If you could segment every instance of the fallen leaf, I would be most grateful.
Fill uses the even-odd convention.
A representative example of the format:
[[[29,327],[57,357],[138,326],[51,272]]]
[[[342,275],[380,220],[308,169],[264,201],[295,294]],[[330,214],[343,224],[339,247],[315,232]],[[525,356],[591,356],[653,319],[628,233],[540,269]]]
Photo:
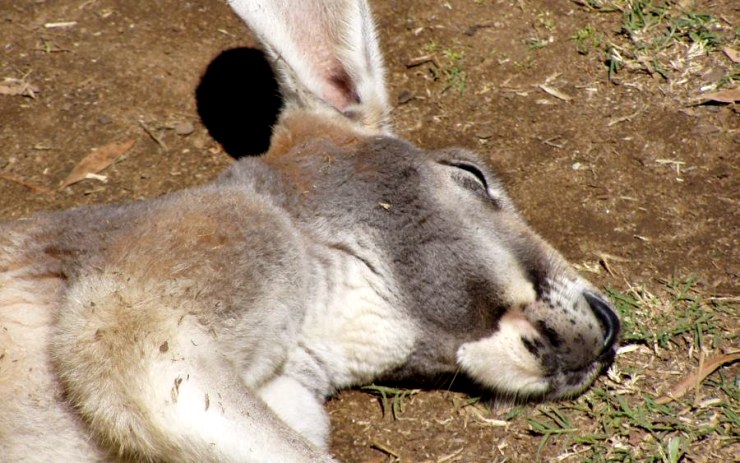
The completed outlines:
[[[740,87],[737,88],[724,90],[708,93],[699,96],[699,98],[702,102],[706,102],[711,101],[723,103],[734,103],[740,101]]]
[[[541,89],[545,92],[554,97],[560,99],[564,101],[569,101],[573,99],[573,97],[562,92],[548,85],[544,84],[540,84],[539,87]]]
[[[42,185],[29,181],[22,177],[9,173],[4,172],[0,172],[0,178],[4,179],[11,182],[16,183],[36,193],[51,193],[52,190]]]
[[[724,355],[720,355],[706,360],[701,367],[687,376],[680,382],[672,387],[665,396],[661,397],[655,401],[659,404],[665,404],[678,399],[685,395],[687,392],[702,382],[708,376],[720,367],[740,360],[740,351]]]
[[[0,82],[0,95],[15,96],[27,96],[33,98],[37,95],[35,94],[40,92],[39,87],[25,80],[12,78],[4,78],[2,82]]]
[[[133,139],[122,143],[112,143],[99,148],[92,151],[75,166],[64,181],[60,185],[59,189],[63,189],[86,178],[90,174],[94,174],[101,171],[110,165],[118,158],[132,148],[135,142]]]
[[[738,51],[728,47],[723,47],[722,50],[728,57],[733,63],[740,63],[740,51]]]

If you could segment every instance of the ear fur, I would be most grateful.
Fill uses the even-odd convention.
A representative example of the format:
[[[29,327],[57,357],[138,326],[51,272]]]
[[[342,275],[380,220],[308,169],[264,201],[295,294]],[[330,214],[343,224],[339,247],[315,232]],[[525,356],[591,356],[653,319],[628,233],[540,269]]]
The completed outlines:
[[[367,0],[229,0],[231,7],[249,25],[275,63],[287,108],[297,107],[316,112],[337,112],[356,125],[374,132],[390,132],[389,114],[390,110],[385,83],[385,72],[375,27]]]

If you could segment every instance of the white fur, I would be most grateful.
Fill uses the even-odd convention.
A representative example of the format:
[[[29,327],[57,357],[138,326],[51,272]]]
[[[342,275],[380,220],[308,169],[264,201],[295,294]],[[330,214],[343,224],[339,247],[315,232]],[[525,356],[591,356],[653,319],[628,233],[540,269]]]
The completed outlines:
[[[548,383],[544,377],[539,361],[522,345],[521,338],[535,339],[539,337],[538,332],[522,314],[512,311],[504,315],[499,321],[498,330],[488,337],[461,345],[457,353],[457,359],[462,369],[472,377],[483,384],[499,391],[508,392],[524,395],[544,393],[547,389]]]
[[[415,329],[411,320],[393,305],[397,298],[389,276],[384,278],[371,272],[358,259],[338,251],[327,254],[325,249],[315,267],[323,269],[313,288],[313,303],[305,318],[297,350],[307,350],[321,362],[327,370],[325,375],[333,380],[324,394],[340,388],[364,383],[381,373],[401,364],[409,355],[416,339]],[[372,260],[382,273],[383,256],[369,256],[364,258]]]
[[[323,407],[323,402],[304,386],[296,380],[287,376],[279,376],[261,388],[258,392],[259,397],[267,404],[276,415],[301,435],[305,437],[318,448],[328,450],[330,426],[329,418]]]
[[[284,91],[291,92],[288,102],[319,111],[332,110],[350,116],[368,130],[388,133],[390,129],[389,115],[390,109],[385,82],[385,69],[379,47],[374,22],[366,0],[229,0],[230,7],[245,21],[261,40],[279,69]],[[337,73],[345,73],[360,102],[353,102],[346,89],[333,80]]]
[[[47,352],[53,328],[54,317],[51,308],[58,298],[63,286],[60,281],[44,271],[43,263],[36,266],[15,266],[14,261],[22,256],[13,246],[27,244],[22,241],[13,242],[13,233],[0,237],[0,271],[0,287],[0,461],[18,463],[54,461],[78,461],[92,462],[105,460],[105,453],[88,445],[83,424],[70,408],[68,403],[58,400],[63,391],[54,379],[53,368]],[[44,429],[44,439],[38,440],[39,429]]]

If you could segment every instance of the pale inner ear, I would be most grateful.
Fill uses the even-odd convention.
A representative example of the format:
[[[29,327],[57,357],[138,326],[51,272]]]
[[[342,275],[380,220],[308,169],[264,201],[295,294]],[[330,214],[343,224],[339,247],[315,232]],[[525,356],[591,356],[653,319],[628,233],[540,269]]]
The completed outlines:
[[[349,48],[362,47],[363,43],[357,44],[349,43],[350,33],[348,29],[351,25],[347,18],[351,11],[347,3],[339,2],[318,2],[303,0],[299,2],[276,2],[266,5],[247,5],[248,10],[242,15],[259,35],[278,63],[283,62],[292,72],[293,76],[283,76],[296,81],[291,84],[303,87],[330,106],[340,111],[344,111],[349,106],[360,102],[355,80],[359,77],[351,74],[350,67],[359,63],[343,62],[344,59],[352,59],[352,55],[345,57]],[[239,13],[239,4],[232,4]]]
[[[384,79],[385,71],[370,10],[365,0],[230,0],[231,7],[248,23],[274,61],[279,74],[284,97],[297,107],[316,109],[325,105],[336,110],[359,126],[375,130],[385,131],[390,129],[389,114],[390,110]]]
[[[343,66],[337,61],[327,81],[334,85],[328,86],[322,97],[327,103],[343,112],[349,105],[360,103],[360,98],[355,88],[351,78]]]
[[[337,7],[338,12],[326,5],[315,5],[307,1],[301,1],[293,4],[284,10],[289,44],[295,44],[297,54],[290,59],[288,64],[295,68],[299,81],[314,84],[318,88],[308,88],[329,105],[341,111],[345,109],[351,104],[360,102],[351,76],[348,72],[345,63],[341,62],[340,54],[343,46],[343,37],[348,35],[343,29],[349,25],[344,19],[346,7]],[[278,47],[276,51],[279,55],[289,53],[289,47],[279,43],[273,43],[272,47]]]

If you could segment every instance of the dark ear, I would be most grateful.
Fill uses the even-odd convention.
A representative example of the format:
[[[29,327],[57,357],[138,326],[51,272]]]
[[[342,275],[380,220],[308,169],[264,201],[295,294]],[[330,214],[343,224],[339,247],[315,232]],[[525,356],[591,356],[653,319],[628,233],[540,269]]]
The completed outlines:
[[[342,114],[349,120],[367,129],[384,132],[390,131],[389,118],[390,110],[385,82],[385,71],[374,24],[367,0],[232,0],[230,4],[236,13],[249,25],[273,60],[279,76],[286,104],[318,111],[330,110]]]

